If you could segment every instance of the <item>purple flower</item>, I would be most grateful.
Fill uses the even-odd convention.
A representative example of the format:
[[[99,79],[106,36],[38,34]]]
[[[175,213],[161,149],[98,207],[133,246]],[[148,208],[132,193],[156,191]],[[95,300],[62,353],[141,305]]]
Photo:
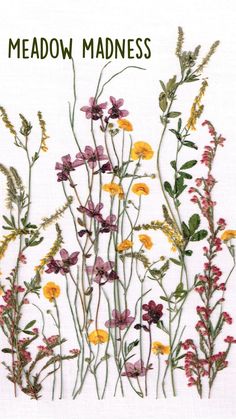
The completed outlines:
[[[113,223],[116,221],[116,216],[112,214],[109,216],[104,220],[102,220],[101,224],[102,226],[99,231],[102,233],[107,233],[113,231],[117,231],[117,225]]]
[[[117,100],[112,96],[110,96],[110,99],[112,106],[108,111],[109,117],[113,119],[120,119],[128,115],[130,113],[126,110],[121,110],[120,107],[123,106],[124,102],[124,100],[123,99],[119,99]]]
[[[80,110],[86,113],[86,118],[89,119],[97,120],[101,118],[103,114],[103,109],[105,109],[107,105],[107,102],[99,104],[97,104],[95,99],[94,97],[90,97],[89,102],[89,106],[84,106],[80,108]]]
[[[88,200],[88,205],[87,207],[81,206],[78,208],[77,208],[81,213],[85,213],[88,217],[93,218],[95,218],[97,221],[102,222],[103,220],[102,215],[100,212],[102,209],[104,205],[102,203],[98,203],[95,207],[95,204],[90,200],[89,202]]]
[[[104,147],[100,145],[101,146],[97,146],[94,150],[91,146],[86,146],[84,152],[80,152],[76,154],[77,159],[79,160],[81,165],[85,163],[85,161],[87,161],[90,168],[93,169],[96,167],[98,161],[105,160],[109,159],[108,158],[107,155],[104,154]]]
[[[58,182],[62,181],[66,181],[69,177],[70,172],[76,170],[74,169],[82,164],[78,159],[73,160],[75,161],[73,162],[71,161],[71,157],[69,153],[68,155],[61,157],[62,163],[57,162],[55,166],[55,170],[60,170],[59,174],[58,172],[57,174],[58,178],[57,180]]]
[[[122,312],[122,313],[117,310],[114,309],[112,312],[112,317],[114,318],[105,322],[105,326],[109,328],[109,327],[114,328],[112,327],[117,327],[121,330],[123,330],[129,326],[131,324],[132,324],[135,318],[130,316],[130,310],[127,309]]]
[[[147,311],[147,313],[143,314],[142,319],[150,324],[153,323],[157,324],[162,316],[163,314],[162,309],[163,311],[163,305],[161,304],[157,304],[152,300],[150,300],[148,304],[143,304],[142,308],[143,308],[144,311]]]
[[[87,273],[93,276],[94,277],[94,281],[98,283],[99,284],[101,284],[102,279],[105,278],[105,282],[113,280],[113,276],[112,272],[114,272],[112,269],[114,265],[114,262],[104,262],[102,258],[97,256],[94,266],[87,266],[86,269]]]
[[[60,272],[63,276],[64,275],[70,271],[70,266],[72,266],[76,264],[78,260],[78,258],[79,252],[73,252],[70,256],[67,250],[61,248],[60,252],[61,260],[55,260],[53,257],[47,265],[48,269],[44,271],[47,273],[52,273],[52,272],[56,273],[56,274]]]
[[[125,376],[126,376],[130,378],[136,378],[140,376],[144,376],[147,374],[147,370],[144,366],[144,362],[141,360],[137,361],[134,364],[130,362],[126,362],[125,365],[125,372],[120,375]]]

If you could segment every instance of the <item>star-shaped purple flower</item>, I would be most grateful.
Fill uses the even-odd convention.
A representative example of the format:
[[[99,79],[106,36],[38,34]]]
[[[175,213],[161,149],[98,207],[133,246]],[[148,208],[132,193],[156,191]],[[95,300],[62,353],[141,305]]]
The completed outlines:
[[[147,373],[147,368],[144,367],[144,362],[141,360],[137,361],[134,364],[130,362],[126,362],[125,365],[125,372],[124,372],[120,375],[125,376],[126,376],[130,378],[136,378],[140,376],[145,376]]]
[[[95,218],[97,221],[102,222],[103,220],[102,215],[100,212],[102,209],[104,205],[101,203],[99,203],[96,205],[90,200],[89,199],[87,207],[83,206],[81,206],[77,208],[81,213],[85,213],[88,217],[93,218]]]
[[[59,174],[58,172],[57,174],[58,178],[57,181],[59,182],[68,180],[70,172],[76,170],[74,169],[82,164],[79,159],[75,159],[72,163],[71,159],[71,155],[69,154],[67,155],[66,155],[61,158],[62,162],[63,163],[56,162],[55,169],[56,170],[60,170]]]
[[[142,317],[144,321],[146,321],[150,324],[152,323],[157,324],[162,316],[163,316],[163,311],[162,313],[163,307],[163,305],[161,304],[157,304],[152,300],[150,300],[148,304],[143,304],[142,308],[143,308],[144,311],[147,311]]]
[[[106,327],[111,328],[117,327],[121,330],[123,330],[129,326],[131,324],[132,324],[135,319],[134,317],[130,316],[130,311],[131,310],[127,309],[122,312],[117,311],[119,310],[114,309],[112,312],[112,315],[113,319],[106,321],[105,324]]]
[[[86,113],[86,118],[89,119],[97,120],[101,118],[103,115],[103,111],[106,107],[107,106],[107,102],[99,104],[97,104],[95,99],[94,97],[90,97],[89,102],[89,106],[84,106],[80,108],[80,110]]]
[[[78,260],[78,258],[79,252],[73,252],[70,256],[67,250],[61,248],[60,252],[61,260],[56,260],[52,257],[51,259],[47,265],[48,269],[44,271],[47,273],[56,273],[56,274],[60,272],[63,275],[70,272],[70,266],[72,266],[76,264]]]
[[[113,119],[120,119],[127,116],[130,113],[126,110],[121,110],[120,107],[123,106],[124,102],[125,101],[121,98],[117,100],[112,96],[110,96],[110,99],[112,106],[108,111],[109,117]]]
[[[95,282],[102,285],[102,280],[106,280],[104,282],[105,284],[108,280],[110,282],[117,278],[117,276],[116,272],[111,269],[114,267],[114,262],[104,262],[102,258],[101,257],[97,257],[94,265],[92,266],[88,266],[87,265],[86,270],[89,275],[92,275],[94,282]]]
[[[108,158],[107,155],[104,154],[104,147],[100,145],[101,146],[97,146],[94,150],[91,146],[86,146],[84,152],[80,152],[76,154],[77,159],[80,161],[80,165],[83,165],[87,161],[90,168],[93,169],[96,167],[98,161],[105,160],[109,159]]]

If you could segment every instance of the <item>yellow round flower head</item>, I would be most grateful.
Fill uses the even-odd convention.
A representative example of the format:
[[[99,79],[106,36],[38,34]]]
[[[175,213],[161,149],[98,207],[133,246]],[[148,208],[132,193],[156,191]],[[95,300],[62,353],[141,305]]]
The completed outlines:
[[[140,141],[139,142],[135,142],[133,147],[131,151],[131,158],[134,160],[140,159],[148,160],[152,158],[154,153],[151,146],[148,143]]]
[[[160,355],[158,354],[165,355],[163,354],[168,355],[169,355],[170,351],[170,347],[168,346],[163,345],[161,342],[155,341],[154,343],[153,341],[152,348],[152,352],[156,355]]]
[[[150,250],[153,246],[153,243],[151,237],[145,234],[142,234],[138,236],[140,241],[146,249]]]
[[[119,245],[118,243],[117,250],[120,252],[130,249],[133,245],[133,242],[127,239],[127,240],[122,241]]]
[[[95,345],[100,344],[106,343],[108,340],[109,335],[106,331],[101,329],[96,329],[98,330],[95,330],[88,335],[88,338],[89,342]]]
[[[121,186],[117,184],[112,182],[113,183],[104,184],[102,188],[104,191],[109,192],[111,196],[119,195],[119,198],[122,194],[123,196],[123,190]]]
[[[125,131],[133,131],[133,127],[131,123],[131,122],[126,119],[118,119],[118,122],[117,120],[119,128],[124,130]]]
[[[53,282],[48,282],[43,288],[43,293],[45,297],[46,298],[51,302],[60,295],[60,287],[56,284]]]
[[[236,238],[236,230],[225,230],[221,236],[221,240],[224,241],[226,241],[230,240],[234,238]]]
[[[132,186],[132,192],[139,196],[144,195],[148,195],[150,190],[149,191],[149,187],[144,183],[137,183]]]

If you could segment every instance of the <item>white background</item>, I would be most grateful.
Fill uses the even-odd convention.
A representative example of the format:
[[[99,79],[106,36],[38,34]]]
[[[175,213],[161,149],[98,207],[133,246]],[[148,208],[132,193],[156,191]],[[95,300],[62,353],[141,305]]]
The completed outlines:
[[[72,99],[72,77],[71,64],[68,60],[54,59],[37,60],[7,59],[8,38],[56,37],[64,39],[73,38],[74,57],[77,71],[78,107],[85,105],[94,92],[99,71],[106,60],[82,59],[81,39],[101,36],[113,38],[151,38],[152,57],[148,60],[132,60],[132,64],[146,67],[146,72],[129,70],[113,83],[104,94],[105,101],[110,94],[116,97],[123,97],[135,128],[134,139],[148,141],[156,148],[161,128],[159,121],[157,102],[159,91],[159,79],[165,80],[177,72],[177,63],[174,54],[176,42],[177,26],[183,26],[186,40],[185,49],[191,49],[200,43],[205,53],[217,38],[221,44],[205,73],[209,78],[209,85],[204,102],[206,110],[204,117],[212,121],[216,127],[227,139],[224,149],[220,150],[215,175],[220,182],[217,186],[218,215],[226,218],[230,229],[236,227],[235,210],[235,165],[236,149],[235,145],[236,129],[235,123],[236,95],[236,28],[235,24],[236,8],[234,1],[173,1],[166,2],[133,0],[114,2],[103,0],[83,2],[79,0],[38,2],[23,1],[1,1],[0,54],[1,105],[6,108],[10,118],[17,125],[18,112],[22,112],[33,124],[37,125],[36,115],[38,110],[42,111],[50,134],[48,153],[43,156],[35,172],[33,183],[34,187],[33,198],[39,205],[33,210],[36,221],[50,213],[64,201],[61,189],[55,181],[54,164],[64,154],[76,152],[68,122],[68,101]],[[147,400],[138,400],[132,392],[126,399],[108,397],[100,403],[90,394],[94,391],[90,385],[80,399],[71,402],[68,394],[66,400],[52,402],[48,401],[33,402],[24,398],[13,400],[11,388],[4,377],[5,371],[1,368],[0,395],[2,416],[12,418],[53,418],[89,419],[95,416],[99,418],[152,418],[163,416],[167,418],[221,418],[234,418],[236,413],[235,394],[236,358],[234,348],[230,357],[230,367],[221,373],[216,383],[212,400],[199,401],[194,390],[188,389],[183,374],[177,379],[179,397],[156,400],[152,397]],[[0,126],[1,161],[7,165],[15,165],[24,172],[24,161],[21,153],[12,145],[12,137]],[[153,193],[144,204],[143,214],[148,214],[148,220],[160,217],[162,200],[160,190],[150,181]],[[196,92],[196,85],[181,93],[181,110],[186,117]],[[77,129],[82,145],[89,143],[88,130],[84,116],[78,112]],[[236,288],[233,276],[227,297],[227,309],[236,320],[235,300]],[[206,129],[199,128],[193,139],[198,142],[200,151],[206,140]],[[120,59],[112,62],[108,75],[126,66],[130,61]],[[193,325],[196,319],[190,303],[186,310],[189,324]],[[168,249],[158,236],[157,251],[161,254]],[[171,144],[167,143],[164,155],[172,154]],[[146,166],[146,170],[155,171],[155,162]],[[194,273],[199,270],[199,263],[196,259],[195,265],[191,267]],[[234,323],[227,334],[236,335]],[[223,262],[227,272],[227,257]],[[65,326],[69,326],[69,319],[65,318]],[[65,238],[70,240],[69,228]],[[188,214],[189,208],[183,209]]]

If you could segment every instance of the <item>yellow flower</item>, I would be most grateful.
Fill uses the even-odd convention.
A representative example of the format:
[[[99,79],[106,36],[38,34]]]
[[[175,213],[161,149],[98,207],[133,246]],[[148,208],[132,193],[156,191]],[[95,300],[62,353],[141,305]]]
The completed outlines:
[[[152,352],[156,355],[160,355],[158,354],[165,355],[163,354],[168,355],[169,355],[170,351],[170,347],[168,346],[163,345],[161,342],[155,341],[154,343],[153,341],[152,348]]]
[[[139,196],[144,195],[148,195],[149,193],[149,187],[144,183],[137,183],[132,186],[132,192]]]
[[[117,250],[120,252],[130,249],[133,245],[133,242],[127,239],[127,240],[122,241],[119,245],[118,243]]]
[[[111,196],[119,195],[119,198],[122,199],[124,198],[124,194],[122,186],[121,186],[117,184],[112,182],[113,183],[104,184],[102,188],[104,191],[109,192]]]
[[[125,131],[133,131],[133,127],[131,123],[126,119],[118,119],[118,122],[117,120],[119,128],[124,130]]]
[[[139,239],[142,244],[143,244],[145,248],[149,250],[153,247],[153,243],[151,237],[145,234],[141,234],[140,236],[139,234]]]
[[[190,116],[187,122],[187,129],[195,131],[196,129],[197,118],[198,119],[199,119],[203,111],[204,107],[205,106],[201,104],[202,99],[205,93],[208,84],[206,80],[203,80],[199,93],[195,98],[192,106]]]
[[[236,238],[236,230],[225,230],[221,236],[221,240],[226,241],[230,240],[234,238]]]
[[[131,158],[134,160],[136,160],[140,158],[147,160],[151,159],[153,156],[154,152],[149,144],[145,142],[139,141],[140,142],[135,142],[133,147],[131,151]]]
[[[43,288],[43,293],[45,297],[46,298],[51,302],[60,295],[60,287],[56,284],[53,282],[48,282]]]
[[[98,330],[95,330],[88,335],[88,339],[90,343],[93,343],[94,345],[106,343],[108,340],[109,335],[106,331],[101,329],[96,329]]]

